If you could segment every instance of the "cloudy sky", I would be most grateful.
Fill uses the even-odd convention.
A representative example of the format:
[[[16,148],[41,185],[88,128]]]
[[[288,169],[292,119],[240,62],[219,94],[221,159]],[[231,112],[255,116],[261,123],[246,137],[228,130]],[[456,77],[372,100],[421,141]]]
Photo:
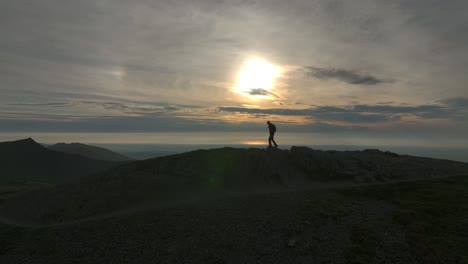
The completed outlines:
[[[251,133],[264,131],[266,119],[273,121],[281,132],[296,132],[340,138],[371,138],[385,140],[424,138],[428,142],[449,142],[468,145],[468,28],[468,1],[414,0],[410,1],[364,0],[343,1],[339,0],[192,0],[188,1],[168,0],[88,0],[76,1],[54,0],[5,0],[0,3],[0,135],[47,133],[121,133],[222,132]]]

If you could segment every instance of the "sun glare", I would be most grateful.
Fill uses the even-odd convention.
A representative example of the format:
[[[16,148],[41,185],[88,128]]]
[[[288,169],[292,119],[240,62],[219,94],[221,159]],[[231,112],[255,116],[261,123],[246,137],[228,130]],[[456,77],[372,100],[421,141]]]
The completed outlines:
[[[241,141],[240,144],[247,145],[265,145],[269,143],[266,141]]]
[[[235,88],[235,92],[251,97],[258,98],[271,98],[273,94],[271,90],[274,88],[274,82],[276,78],[280,75],[280,68],[272,64],[267,61],[262,59],[257,58],[246,61],[238,75],[237,79],[237,83]]]

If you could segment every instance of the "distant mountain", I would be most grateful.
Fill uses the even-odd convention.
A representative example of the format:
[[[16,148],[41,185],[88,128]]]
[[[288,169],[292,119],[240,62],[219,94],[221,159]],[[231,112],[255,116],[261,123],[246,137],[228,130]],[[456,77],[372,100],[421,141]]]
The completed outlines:
[[[244,149],[226,148],[194,151],[186,153],[133,162],[81,179],[75,183],[64,185],[21,199],[8,201],[3,209],[20,218],[34,219],[43,222],[77,219],[130,207],[138,204],[173,201],[183,199],[192,199],[227,191],[235,193],[280,190],[295,191],[306,187],[335,186],[348,186],[358,183],[381,182],[429,178],[453,175],[468,174],[468,164],[454,161],[415,157],[376,150],[352,151],[324,151],[301,147],[293,147],[289,150],[269,149]]]
[[[47,147],[50,149],[71,154],[76,154],[85,157],[97,160],[116,161],[127,161],[131,159],[121,154],[119,154],[111,151],[107,149],[95,146],[87,145],[79,143],[72,143],[68,144],[64,143],[58,143]]]
[[[35,182],[58,183],[66,182],[79,177],[94,174],[113,167],[120,163],[91,159],[77,155],[54,151],[39,144],[29,137],[28,139],[0,143],[0,182],[37,181]]]

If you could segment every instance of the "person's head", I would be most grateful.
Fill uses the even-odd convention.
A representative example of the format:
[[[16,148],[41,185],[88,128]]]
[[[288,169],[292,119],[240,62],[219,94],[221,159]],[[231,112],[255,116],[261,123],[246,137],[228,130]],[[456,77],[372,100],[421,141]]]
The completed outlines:
[[[268,124],[270,124],[270,121],[265,122]]]

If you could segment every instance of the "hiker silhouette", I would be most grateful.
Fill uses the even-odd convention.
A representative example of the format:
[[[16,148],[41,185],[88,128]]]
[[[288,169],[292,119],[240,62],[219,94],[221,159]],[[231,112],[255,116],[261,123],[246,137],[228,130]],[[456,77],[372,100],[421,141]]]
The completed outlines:
[[[272,147],[272,141],[277,149],[278,146],[274,139],[274,135],[276,131],[276,126],[272,123],[269,121],[267,121],[268,126],[269,130],[269,136],[268,140],[269,144],[269,147]]]

